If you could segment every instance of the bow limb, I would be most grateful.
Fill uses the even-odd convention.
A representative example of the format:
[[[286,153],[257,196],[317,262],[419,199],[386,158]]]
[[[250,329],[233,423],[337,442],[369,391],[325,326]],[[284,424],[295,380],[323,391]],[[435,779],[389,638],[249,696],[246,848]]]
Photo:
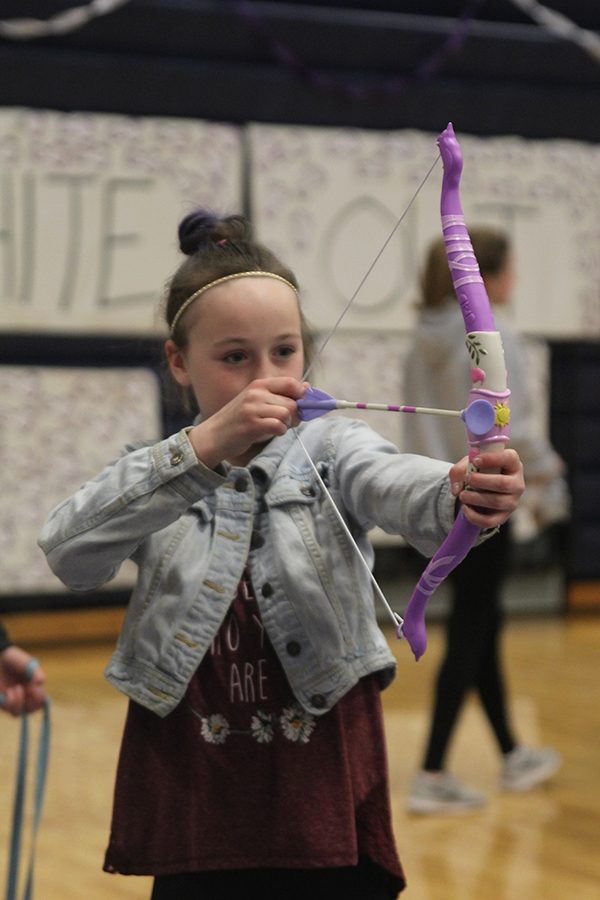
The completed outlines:
[[[491,306],[465,224],[459,189],[463,163],[461,149],[450,123],[437,140],[443,163],[443,173],[440,208],[442,229],[454,290],[461,308],[467,336],[466,343],[471,363],[471,388],[466,406],[483,399],[494,407],[494,425],[485,435],[476,436],[467,428],[468,453],[470,461],[479,453],[505,444],[509,438],[510,412],[508,402],[510,396],[501,337],[495,327]],[[417,661],[426,649],[425,608],[431,594],[466,556],[479,537],[480,529],[468,522],[461,509],[450,532],[423,572],[407,606],[402,631]]]

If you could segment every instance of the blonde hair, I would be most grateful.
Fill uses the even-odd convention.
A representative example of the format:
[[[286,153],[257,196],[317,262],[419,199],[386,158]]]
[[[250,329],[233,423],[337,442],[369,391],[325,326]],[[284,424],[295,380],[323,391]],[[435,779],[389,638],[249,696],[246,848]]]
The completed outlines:
[[[429,245],[421,275],[421,294],[422,306],[429,308],[441,306],[446,299],[453,294],[453,286],[447,259],[443,238],[437,238]],[[510,250],[510,242],[508,236],[500,230],[482,226],[476,226],[469,229],[472,246],[483,278],[496,275],[501,272],[507,262]]]

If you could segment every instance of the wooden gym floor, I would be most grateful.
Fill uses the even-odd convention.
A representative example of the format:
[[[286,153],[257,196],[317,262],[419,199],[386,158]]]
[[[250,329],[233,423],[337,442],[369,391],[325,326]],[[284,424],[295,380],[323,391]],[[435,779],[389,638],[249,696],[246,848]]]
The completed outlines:
[[[598,900],[600,896],[600,698],[598,688],[600,649],[600,616],[559,619],[510,620],[505,632],[504,650],[515,723],[522,741],[556,746],[564,755],[564,767],[552,783],[524,795],[501,794],[497,789],[498,759],[479,707],[472,701],[466,710],[453,744],[450,762],[455,774],[487,793],[490,803],[481,811],[459,816],[410,817],[404,810],[405,796],[425,738],[432,679],[442,646],[441,626],[429,626],[430,646],[424,658],[416,665],[404,644],[390,643],[399,658],[399,675],[393,686],[384,693],[396,837],[409,882],[405,900]],[[112,646],[107,641],[61,644],[52,639],[33,648],[44,666],[53,703],[53,736],[49,780],[38,845],[35,887],[35,900],[107,900],[150,897],[150,879],[106,875],[100,870],[108,829],[114,771],[126,701],[103,681],[102,671]],[[19,723],[4,715],[0,717],[0,891],[4,883]],[[37,720],[32,721],[33,745],[37,744]]]

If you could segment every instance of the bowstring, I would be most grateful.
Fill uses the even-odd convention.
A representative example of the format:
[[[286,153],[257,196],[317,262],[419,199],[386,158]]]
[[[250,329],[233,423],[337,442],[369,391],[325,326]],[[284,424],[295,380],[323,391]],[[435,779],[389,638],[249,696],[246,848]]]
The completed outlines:
[[[427,173],[421,181],[406,207],[390,232],[354,291],[345,305],[342,311],[317,351],[304,373],[302,380],[306,381],[310,373],[318,361],[320,361],[327,346],[339,327],[356,298],[399,228],[402,224],[425,184],[428,180],[441,157],[439,152]]]
[[[306,381],[315,364],[320,361],[327,346],[389,244],[400,227],[425,184],[428,180],[441,157],[439,152],[430,167],[410,199],[408,204],[398,219],[348,301],[303,374],[302,380]],[[392,608],[375,578],[371,569],[349,529],[329,490],[320,474],[300,436],[297,427],[293,429],[294,435],[300,446],[322,491],[330,503],[333,511],[350,543],[354,548],[361,563],[368,575],[375,592],[393,621],[398,637],[402,636],[403,619]]]
[[[330,502],[333,511],[338,521],[350,543],[354,546],[361,564],[365,570],[378,597],[389,614],[396,628],[401,628],[403,624],[403,620],[401,616],[393,610],[374,576],[370,567],[351,533],[349,528],[331,494],[324,482],[307,449],[297,431],[294,431],[296,438],[304,452],[313,472],[321,487]]]

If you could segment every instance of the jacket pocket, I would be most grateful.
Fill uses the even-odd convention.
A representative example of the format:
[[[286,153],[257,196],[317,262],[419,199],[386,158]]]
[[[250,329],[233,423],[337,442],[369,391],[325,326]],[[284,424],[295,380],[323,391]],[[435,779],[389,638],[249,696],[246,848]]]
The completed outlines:
[[[303,606],[318,602],[324,603],[323,614],[328,610],[347,649],[351,646],[352,640],[345,607],[356,596],[346,563],[343,543],[346,539],[339,524],[331,518],[328,498],[323,496],[319,486],[307,480],[290,478],[277,484],[277,491],[270,491],[266,498],[270,511],[274,545],[282,570],[282,578],[291,596],[298,596],[298,585],[302,587],[296,605],[297,615],[303,620]],[[312,621],[315,615],[312,609],[307,617]]]

